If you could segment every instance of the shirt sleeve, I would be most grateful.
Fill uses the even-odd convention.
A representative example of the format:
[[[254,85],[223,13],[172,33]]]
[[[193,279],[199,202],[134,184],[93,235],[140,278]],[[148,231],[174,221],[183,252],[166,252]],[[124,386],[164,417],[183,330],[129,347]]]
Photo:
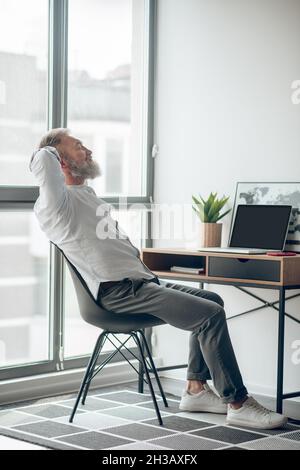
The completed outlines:
[[[40,201],[43,207],[55,211],[59,211],[65,203],[67,191],[65,180],[60,164],[60,158],[59,154],[55,148],[48,146],[36,151],[33,155],[30,164],[30,168],[36,179],[40,188]]]

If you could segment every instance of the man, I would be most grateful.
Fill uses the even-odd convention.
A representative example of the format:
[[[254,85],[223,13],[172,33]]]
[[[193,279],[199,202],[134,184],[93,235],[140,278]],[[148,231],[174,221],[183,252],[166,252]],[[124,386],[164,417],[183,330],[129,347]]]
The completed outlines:
[[[117,221],[110,216],[110,206],[97,196],[94,190],[86,184],[86,180],[95,178],[101,174],[99,166],[92,158],[92,151],[85,147],[80,140],[70,135],[68,129],[54,129],[45,135],[31,160],[30,167],[37,179],[40,189],[40,195],[34,208],[41,227],[51,241],[57,244],[82,275],[95,299],[106,309],[121,314],[128,311],[132,314],[149,313],[178,328],[190,331],[187,385],[182,395],[180,409],[186,411],[211,412],[227,414],[226,423],[247,426],[259,429],[271,429],[280,427],[287,422],[287,418],[264,408],[255,400],[249,396],[243,383],[228,332],[223,300],[216,293],[160,281],[141,260],[139,251],[119,228]],[[218,395],[206,383],[211,378]]]

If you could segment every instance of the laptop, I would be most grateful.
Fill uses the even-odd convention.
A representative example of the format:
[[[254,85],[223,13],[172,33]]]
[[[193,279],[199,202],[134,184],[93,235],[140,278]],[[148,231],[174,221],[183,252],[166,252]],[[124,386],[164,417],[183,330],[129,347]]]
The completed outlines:
[[[221,252],[249,254],[262,254],[271,251],[283,251],[287,237],[292,206],[288,205],[238,205],[233,226],[231,231],[229,247],[209,247],[201,248],[197,251]]]

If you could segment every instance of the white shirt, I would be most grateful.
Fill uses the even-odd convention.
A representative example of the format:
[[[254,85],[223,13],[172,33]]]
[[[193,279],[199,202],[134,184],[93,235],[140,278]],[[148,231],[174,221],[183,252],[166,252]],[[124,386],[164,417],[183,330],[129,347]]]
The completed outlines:
[[[76,267],[86,282],[96,300],[100,282],[121,280],[126,277],[151,279],[155,276],[140,259],[140,252],[131,242],[128,236],[118,228],[118,222],[110,216],[111,206],[96,195],[94,189],[85,184],[79,185],[66,185],[64,176],[60,164],[60,156],[55,148],[50,146],[42,148],[35,153],[30,165],[31,170],[35,176],[40,187],[40,194],[34,206],[34,211],[37,217],[41,228],[48,238],[62,249],[66,256]],[[105,227],[109,237],[101,237],[101,227]],[[122,236],[124,238],[116,238],[117,234]]]

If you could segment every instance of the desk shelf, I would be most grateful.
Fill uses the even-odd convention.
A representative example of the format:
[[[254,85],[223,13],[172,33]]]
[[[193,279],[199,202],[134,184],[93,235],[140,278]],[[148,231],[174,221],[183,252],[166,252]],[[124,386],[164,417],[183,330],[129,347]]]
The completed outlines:
[[[243,255],[236,253],[223,253],[205,252],[183,249],[181,248],[173,249],[146,248],[142,250],[142,260],[149,269],[159,277],[166,278],[188,280],[195,282],[219,281],[225,284],[234,282],[238,283],[257,284],[261,284],[269,286],[291,286],[300,284],[300,254],[293,257],[274,257],[266,255]],[[204,268],[204,272],[200,274],[181,273],[169,271],[172,265],[176,265],[194,268],[197,267]]]

